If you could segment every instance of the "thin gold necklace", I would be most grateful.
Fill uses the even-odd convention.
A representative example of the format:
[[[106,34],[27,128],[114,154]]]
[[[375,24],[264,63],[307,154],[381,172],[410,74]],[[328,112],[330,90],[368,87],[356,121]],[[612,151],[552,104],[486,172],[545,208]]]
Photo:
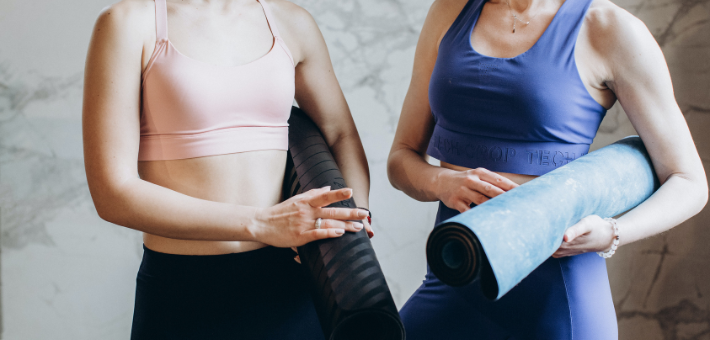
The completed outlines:
[[[511,14],[514,20],[513,21],[513,28],[512,33],[516,33],[516,24],[518,21],[525,25],[525,26],[529,25],[531,19],[533,19],[537,14],[537,13],[531,17],[530,17],[528,21],[523,21],[518,18],[517,14],[514,13],[509,3],[509,0],[506,0],[506,3]]]

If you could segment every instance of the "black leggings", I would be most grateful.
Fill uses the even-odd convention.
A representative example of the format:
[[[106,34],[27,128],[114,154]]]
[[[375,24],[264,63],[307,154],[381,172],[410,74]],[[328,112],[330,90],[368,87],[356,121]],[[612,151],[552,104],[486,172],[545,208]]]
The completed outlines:
[[[144,246],[144,255],[138,274],[131,340],[188,339],[323,339],[322,331],[307,288],[307,278],[303,269],[293,259],[294,253],[289,249],[269,247],[242,253],[202,256],[165,254],[153,251]]]

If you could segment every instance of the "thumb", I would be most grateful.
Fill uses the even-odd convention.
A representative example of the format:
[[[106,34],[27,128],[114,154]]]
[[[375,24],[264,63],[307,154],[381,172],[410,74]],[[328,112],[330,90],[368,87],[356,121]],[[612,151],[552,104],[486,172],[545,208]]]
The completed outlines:
[[[589,231],[588,223],[584,219],[579,222],[566,230],[564,234],[563,240],[568,243],[571,242],[578,237],[583,235]]]

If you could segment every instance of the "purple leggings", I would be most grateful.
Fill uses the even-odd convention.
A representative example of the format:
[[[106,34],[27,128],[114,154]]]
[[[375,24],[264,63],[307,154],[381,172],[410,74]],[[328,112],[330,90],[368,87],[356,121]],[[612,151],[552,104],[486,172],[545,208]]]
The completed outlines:
[[[404,305],[400,313],[406,329],[408,340],[436,339],[441,340],[479,339],[484,340],[512,339],[521,340],[529,339],[554,340],[614,340],[618,338],[617,323],[607,275],[605,260],[593,252],[560,259],[550,258],[498,301],[490,301],[483,296],[477,281],[468,286],[456,288],[448,286],[437,279],[429,269],[423,283]],[[440,203],[436,224],[459,213]]]

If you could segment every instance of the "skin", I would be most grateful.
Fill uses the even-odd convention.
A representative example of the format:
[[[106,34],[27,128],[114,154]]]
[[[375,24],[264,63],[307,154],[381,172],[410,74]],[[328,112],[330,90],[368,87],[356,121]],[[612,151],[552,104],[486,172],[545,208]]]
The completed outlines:
[[[618,219],[621,246],[670,229],[698,213],[708,201],[708,187],[705,173],[685,120],[675,100],[669,72],[662,51],[642,21],[607,0],[594,0],[585,16],[576,44],[575,57],[581,79],[591,96],[605,108],[609,108],[618,100],[646,145],[662,187],[647,200]],[[425,22],[416,51],[413,75],[388,161],[388,175],[393,186],[420,201],[441,201],[450,208],[463,212],[468,210],[470,203],[480,204],[536,177],[507,173],[494,173],[485,169],[469,169],[443,162],[438,166],[427,164],[425,154],[434,126],[428,98],[429,81],[436,61],[439,43],[467,1],[463,0],[436,0],[432,6]],[[486,3],[471,38],[473,48],[481,54],[502,58],[514,57],[531,48],[543,33],[562,4],[561,0],[510,0],[510,9],[505,1],[493,0]],[[600,217],[593,214],[567,229],[560,247],[552,256],[561,257],[609,249],[613,239],[612,227]],[[531,24],[526,26],[518,22],[516,33],[512,33],[513,22],[512,13]]]
[[[353,196],[358,206],[368,207],[369,173],[363,148],[348,107],[333,71],[326,45],[314,20],[305,10],[287,1],[267,0],[273,12],[272,24],[278,28],[292,54],[295,67],[296,102],[307,112],[322,131],[347,182],[353,188],[332,191],[328,188],[313,190],[281,202],[281,188],[285,174],[286,150],[265,150],[178,160],[139,162],[141,76],[151,58],[156,42],[155,6],[153,0],[124,0],[105,9],[96,21],[86,62],[83,119],[85,162],[88,183],[98,214],[107,221],[144,232],[144,242],[148,248],[164,253],[205,255],[248,251],[269,245],[284,247],[299,246],[314,240],[341,236],[345,231],[360,231],[364,225],[345,220],[363,220],[367,214],[364,210],[322,207]],[[178,51],[197,62],[227,66],[244,65],[268,53],[275,43],[261,5],[253,0],[168,0],[168,37]],[[314,230],[315,218],[323,218],[322,229]]]

